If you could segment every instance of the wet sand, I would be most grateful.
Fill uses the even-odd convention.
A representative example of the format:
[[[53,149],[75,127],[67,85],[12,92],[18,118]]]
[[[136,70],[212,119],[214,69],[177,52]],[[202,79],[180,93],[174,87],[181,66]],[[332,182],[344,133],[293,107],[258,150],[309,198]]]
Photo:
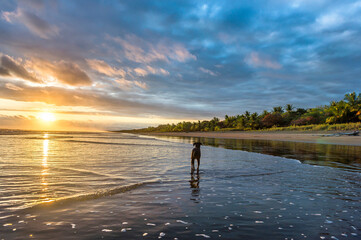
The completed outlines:
[[[361,234],[360,218],[361,214],[360,198],[361,146],[301,143],[293,142],[211,138],[202,138],[202,162],[199,174],[190,174],[190,154],[195,137],[148,137],[115,133],[94,133],[90,134],[68,133],[38,133],[32,135],[0,136],[0,145],[3,151],[0,161],[2,172],[0,183],[0,239],[193,239],[247,239],[251,240],[286,239],[359,239]]]
[[[306,132],[265,132],[235,132],[227,131],[223,132],[219,131],[220,132],[175,132],[153,133],[146,134],[146,135],[161,136],[168,136],[191,137],[203,137],[210,138],[233,139],[239,139],[262,140],[288,141],[295,142],[315,143],[326,144],[344,145],[357,146],[361,146],[361,136],[321,136],[324,135],[337,133],[339,132]]]

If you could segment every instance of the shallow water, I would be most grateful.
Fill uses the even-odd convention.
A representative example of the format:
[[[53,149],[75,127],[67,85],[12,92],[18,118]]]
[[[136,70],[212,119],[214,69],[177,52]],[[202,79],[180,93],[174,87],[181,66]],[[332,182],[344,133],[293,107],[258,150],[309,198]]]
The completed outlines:
[[[96,238],[115,239],[159,239],[195,239],[210,238],[233,239],[359,239],[361,232],[361,204],[361,168],[360,159],[361,147],[264,141],[200,139],[203,143],[200,175],[190,173],[190,161],[191,143],[199,139],[185,138],[156,138],[114,133],[48,133],[0,135],[0,170],[0,239],[22,239],[26,238],[47,239],[55,238],[68,239],[92,239]]]

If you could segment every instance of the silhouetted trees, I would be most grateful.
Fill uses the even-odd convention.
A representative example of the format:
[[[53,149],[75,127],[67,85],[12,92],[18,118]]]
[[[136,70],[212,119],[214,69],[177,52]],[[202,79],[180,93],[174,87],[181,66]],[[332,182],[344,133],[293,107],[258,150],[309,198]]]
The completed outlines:
[[[297,126],[313,124],[330,124],[356,122],[361,122],[361,93],[357,94],[353,92],[344,96],[344,99],[338,102],[334,101],[327,105],[314,108],[305,109],[301,108],[294,109],[296,108],[291,104],[286,104],[285,107],[279,106],[273,107],[271,112],[265,110],[260,114],[247,111],[240,115],[232,116],[225,115],[225,117],[223,121],[216,117],[208,121],[186,122],[184,121],[177,124],[166,124],[155,127],[150,127],[143,129],[139,129],[139,131],[150,132],[179,132],[202,131],[235,130],[253,130],[264,129],[274,127]]]

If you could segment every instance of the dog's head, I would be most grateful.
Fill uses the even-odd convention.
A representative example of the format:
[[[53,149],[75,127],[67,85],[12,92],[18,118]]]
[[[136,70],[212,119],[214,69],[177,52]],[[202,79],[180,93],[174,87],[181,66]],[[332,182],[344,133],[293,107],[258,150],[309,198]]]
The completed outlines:
[[[193,146],[197,147],[195,148],[201,148],[199,147],[203,144],[200,142],[196,142],[192,144],[194,145]]]

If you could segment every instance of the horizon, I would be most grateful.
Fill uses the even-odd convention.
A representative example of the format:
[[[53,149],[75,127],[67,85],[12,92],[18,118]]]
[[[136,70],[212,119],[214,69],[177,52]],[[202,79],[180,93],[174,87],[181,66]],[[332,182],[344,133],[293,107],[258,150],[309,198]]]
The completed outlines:
[[[0,129],[11,129],[43,131],[93,131],[131,129],[185,121],[209,120],[213,117],[222,118],[226,115],[236,115],[247,111],[260,113],[273,107],[291,104],[297,108],[313,108],[341,100],[346,93],[361,92],[360,79],[361,69],[358,65],[361,59],[361,47],[357,39],[361,38],[361,1],[334,2],[305,0],[283,1],[259,1],[250,3],[226,1],[177,1],[161,2],[139,1],[124,2],[108,1],[18,1],[9,0],[0,2],[0,90]]]

